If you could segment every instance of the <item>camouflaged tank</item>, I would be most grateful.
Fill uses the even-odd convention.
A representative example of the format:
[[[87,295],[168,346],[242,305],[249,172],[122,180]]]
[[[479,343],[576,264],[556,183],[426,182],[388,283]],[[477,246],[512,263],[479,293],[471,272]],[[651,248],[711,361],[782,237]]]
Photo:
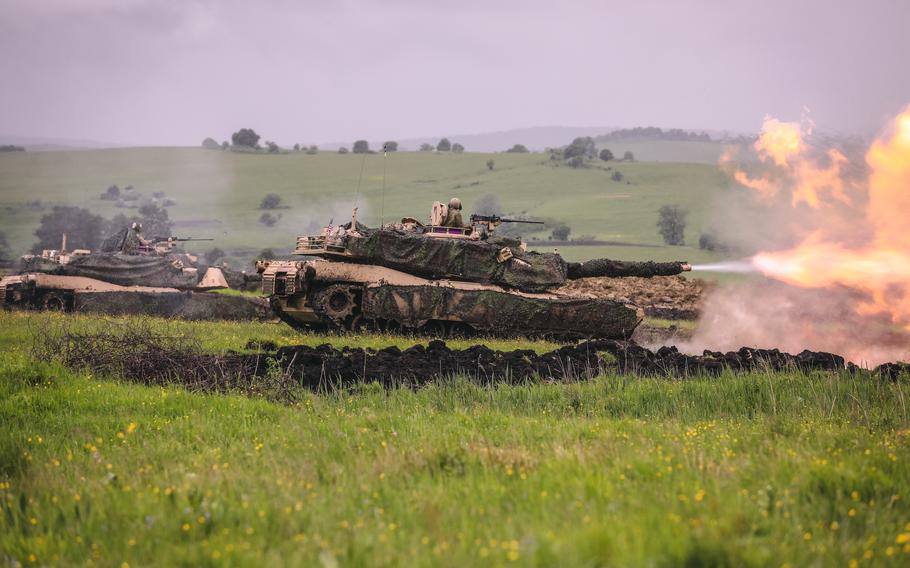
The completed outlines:
[[[566,280],[592,276],[649,276],[678,274],[690,268],[684,263],[632,263],[600,259],[571,264],[555,253],[529,252],[522,241],[493,234],[496,226],[509,220],[493,216],[472,216],[470,226],[444,226],[445,206],[436,202],[428,225],[409,217],[373,230],[356,221],[356,210],[349,224],[325,227],[320,235],[298,237],[294,254],[311,258],[297,261],[261,260],[257,265],[274,313],[291,326],[330,329],[427,330],[441,335],[478,333],[505,336],[536,336],[568,339],[585,337],[628,338],[642,319],[642,310],[628,302],[566,295],[556,291]]]
[[[269,310],[254,298],[208,294],[202,292],[231,287],[224,269],[212,267],[200,272],[196,256],[174,252],[178,243],[193,240],[212,240],[171,237],[147,240],[141,237],[141,228],[132,227],[121,230],[105,241],[97,252],[85,249],[67,250],[65,235],[60,249],[45,250],[39,255],[23,255],[18,264],[18,274],[0,278],[0,307],[103,313],[108,315],[139,314],[199,320],[208,319],[258,319]]]

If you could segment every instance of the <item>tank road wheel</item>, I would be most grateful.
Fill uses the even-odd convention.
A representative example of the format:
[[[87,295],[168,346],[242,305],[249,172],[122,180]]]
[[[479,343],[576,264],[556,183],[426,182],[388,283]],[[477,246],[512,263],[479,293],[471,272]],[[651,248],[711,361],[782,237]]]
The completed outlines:
[[[58,311],[62,312],[67,310],[67,302],[64,295],[56,292],[50,292],[43,295],[40,300],[40,307],[47,311]]]
[[[336,328],[347,329],[355,318],[355,311],[359,316],[359,302],[355,292],[350,286],[337,284],[328,287],[318,293],[313,304],[317,312],[332,322]]]

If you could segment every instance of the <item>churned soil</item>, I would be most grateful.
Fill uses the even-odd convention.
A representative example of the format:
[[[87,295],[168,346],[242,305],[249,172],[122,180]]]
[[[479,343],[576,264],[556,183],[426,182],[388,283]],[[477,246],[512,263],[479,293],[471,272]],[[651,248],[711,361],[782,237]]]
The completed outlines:
[[[628,301],[644,309],[645,315],[654,318],[680,320],[696,320],[700,311],[700,303],[710,285],[701,279],[688,279],[681,276],[657,276],[649,278],[632,277],[616,278],[586,278],[570,281],[556,291],[564,294],[591,296],[598,298]]]

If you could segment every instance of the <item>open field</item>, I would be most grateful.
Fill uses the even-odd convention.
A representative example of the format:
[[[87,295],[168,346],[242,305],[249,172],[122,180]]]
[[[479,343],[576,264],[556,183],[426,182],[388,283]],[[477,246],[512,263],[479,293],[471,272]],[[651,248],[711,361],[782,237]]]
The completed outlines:
[[[910,555],[910,450],[906,379],[890,382],[833,373],[724,375],[683,381],[606,376],[585,383],[482,387],[458,379],[414,391],[370,386],[324,394],[302,393],[299,405],[285,406],[240,396],[190,394],[179,389],[143,387],[29,360],[32,336],[58,319],[48,315],[2,314],[0,328],[0,549],[6,561],[26,565],[54,564],[335,565],[812,565],[905,565]],[[375,338],[302,336],[265,324],[169,324],[205,337],[207,350],[240,349],[250,339],[368,342]],[[76,325],[107,325],[121,321],[76,316]],[[386,336],[377,340],[401,345],[406,339]]]
[[[168,209],[178,235],[215,238],[215,242],[199,244],[199,251],[215,245],[225,250],[273,248],[276,252],[289,251],[298,233],[317,230],[333,217],[338,222],[347,219],[353,206],[359,206],[362,220],[372,225],[404,216],[426,219],[433,201],[462,196],[467,212],[481,194],[496,194],[505,213],[524,213],[569,223],[573,236],[592,235],[598,239],[661,246],[635,249],[636,258],[717,258],[691,247],[664,247],[656,230],[657,209],[664,204],[679,204],[689,210],[688,242],[695,245],[718,192],[729,191],[729,182],[713,165],[650,162],[618,163],[592,162],[592,167],[580,169],[552,165],[544,154],[446,154],[401,152],[388,155],[321,154],[254,155],[189,148],[134,148],[130,149],[0,154],[0,224],[15,252],[24,253],[35,241],[33,233],[43,212],[25,204],[38,199],[46,207],[56,204],[80,205],[109,218],[130,211],[98,198],[110,184],[132,185],[147,198],[159,191],[178,203]],[[290,208],[276,211],[283,216],[271,229],[258,223],[260,201],[267,193],[278,193]],[[628,256],[634,251],[616,247],[609,254]],[[614,169],[625,175],[622,183],[610,179]],[[546,238],[548,234],[528,232],[526,238]],[[489,171],[484,162],[495,159],[495,170]],[[383,172],[386,186],[384,205],[382,199]]]

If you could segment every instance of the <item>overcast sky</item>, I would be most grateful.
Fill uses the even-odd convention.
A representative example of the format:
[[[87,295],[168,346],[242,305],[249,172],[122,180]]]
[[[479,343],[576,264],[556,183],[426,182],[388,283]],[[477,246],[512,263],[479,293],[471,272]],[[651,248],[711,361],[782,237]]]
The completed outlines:
[[[239,127],[253,127],[265,138],[283,143],[396,138],[481,132],[540,125],[635,125],[756,131],[766,114],[796,120],[806,105],[820,129],[872,133],[910,101],[910,0],[770,0],[565,1],[381,0],[372,1],[302,0],[0,0],[0,134],[90,139],[129,144],[195,145],[208,135],[222,141]]]

